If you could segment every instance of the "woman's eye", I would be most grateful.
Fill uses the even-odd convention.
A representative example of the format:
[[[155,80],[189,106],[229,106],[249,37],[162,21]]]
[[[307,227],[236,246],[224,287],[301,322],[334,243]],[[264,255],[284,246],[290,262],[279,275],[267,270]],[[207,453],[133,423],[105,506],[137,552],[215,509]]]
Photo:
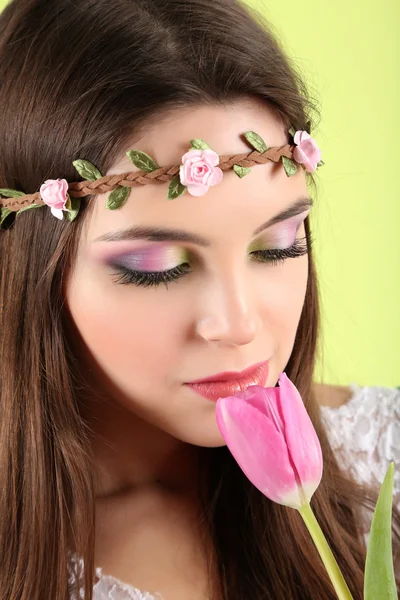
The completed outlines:
[[[146,287],[157,286],[164,284],[168,289],[168,283],[175,282],[192,271],[188,263],[183,263],[166,271],[149,272],[147,271],[134,271],[120,265],[114,265],[114,282],[120,284],[132,284],[141,287]],[[307,237],[296,239],[291,247],[284,249],[270,249],[253,251],[251,255],[255,257],[256,262],[266,263],[269,265],[276,265],[284,262],[289,258],[294,258],[302,256],[308,253],[311,240],[307,241]]]
[[[255,251],[251,253],[256,256],[258,261],[275,265],[283,262],[289,258],[294,258],[302,256],[308,253],[311,243],[311,239],[307,243],[307,238],[303,237],[295,240],[294,244],[290,247],[285,249],[271,249]]]
[[[190,272],[190,267],[188,263],[184,263],[166,271],[158,271],[154,272],[136,271],[128,269],[122,266],[115,266],[116,271],[114,275],[114,282],[120,284],[133,284],[140,287],[144,287],[157,286],[164,283],[167,289],[169,283],[178,281],[183,276]]]

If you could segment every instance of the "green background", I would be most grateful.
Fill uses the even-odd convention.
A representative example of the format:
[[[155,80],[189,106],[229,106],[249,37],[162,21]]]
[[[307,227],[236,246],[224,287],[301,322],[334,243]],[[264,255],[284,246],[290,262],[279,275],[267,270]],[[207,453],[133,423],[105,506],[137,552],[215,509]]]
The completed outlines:
[[[321,122],[313,134],[319,143],[325,165],[317,171],[318,193],[312,224],[322,296],[322,355],[314,378],[325,383],[400,386],[400,154],[399,150],[400,132],[400,0],[362,0],[356,2],[337,0],[247,0],[248,5],[257,9],[268,19],[287,53],[304,74],[321,108]]]
[[[320,105],[322,117],[318,129],[312,132],[320,147],[325,165],[317,172],[318,192],[312,227],[322,296],[322,323],[321,354],[315,378],[326,383],[395,386],[400,385],[400,320],[398,315],[400,304],[400,170],[399,141],[400,75],[399,70],[400,48],[400,0],[365,0],[356,2],[338,0],[246,0],[269,20],[288,55],[303,73]],[[0,0],[0,10],[7,3]]]

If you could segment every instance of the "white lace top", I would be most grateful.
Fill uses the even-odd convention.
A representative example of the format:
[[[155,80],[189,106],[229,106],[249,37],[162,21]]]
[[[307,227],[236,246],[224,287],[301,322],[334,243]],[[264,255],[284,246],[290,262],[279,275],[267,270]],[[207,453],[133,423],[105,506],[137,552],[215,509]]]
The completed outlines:
[[[400,508],[400,390],[381,387],[360,387],[355,384],[349,384],[353,394],[348,402],[338,408],[321,407],[322,416],[334,451],[339,454],[344,464],[356,477],[360,482],[373,483],[379,489],[390,462],[395,461],[393,504]],[[97,580],[94,586],[94,600],[164,600],[160,594],[141,591],[125,583],[110,575],[103,573],[101,568],[96,568]],[[81,581],[83,570],[83,561],[72,555],[69,567],[69,578],[71,585],[77,578]],[[368,523],[365,535],[367,541],[372,514],[365,516]],[[71,600],[83,599],[83,586],[78,597],[71,592]]]

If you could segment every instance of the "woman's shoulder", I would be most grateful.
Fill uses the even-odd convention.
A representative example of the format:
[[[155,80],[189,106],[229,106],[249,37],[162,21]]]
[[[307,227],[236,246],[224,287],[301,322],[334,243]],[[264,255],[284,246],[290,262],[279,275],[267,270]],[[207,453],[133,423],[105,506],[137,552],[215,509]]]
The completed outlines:
[[[348,386],[330,385],[317,383],[313,383],[314,389],[318,403],[322,406],[326,406],[334,408],[341,406],[349,401],[353,394],[352,388]]]
[[[360,386],[353,382],[349,386],[329,385],[325,384],[313,383],[313,387],[315,392],[317,401],[325,413],[333,415],[346,415],[363,413],[372,408],[377,411],[382,415],[391,415],[399,410],[400,396],[400,387],[368,386]]]
[[[338,438],[338,442],[345,441],[348,436],[353,446],[357,440],[360,447],[372,451],[375,447],[372,443],[384,438],[387,446],[396,446],[395,442],[400,439],[400,389],[380,386],[360,386],[352,382],[348,387],[315,385],[318,401],[320,405],[322,417],[326,424],[332,425],[328,429],[328,433],[333,432],[332,439]],[[337,430],[338,436],[333,435]],[[322,393],[318,396],[320,389]]]
[[[323,415],[330,419],[347,420],[354,422],[358,419],[364,420],[368,417],[374,417],[375,423],[379,422],[383,423],[394,418],[394,424],[396,421],[396,416],[399,417],[400,405],[400,387],[370,386],[360,386],[353,382],[348,386],[337,386],[313,383],[317,400]]]
[[[326,428],[327,434],[333,449],[340,457],[343,465],[351,471],[358,481],[374,485],[379,489],[382,483],[389,464],[393,461],[395,465],[394,482],[394,502],[400,506],[400,389],[380,386],[360,386],[353,383],[347,388],[343,389],[341,398],[346,400],[341,403],[338,396],[336,404],[325,404],[321,402],[321,416]]]

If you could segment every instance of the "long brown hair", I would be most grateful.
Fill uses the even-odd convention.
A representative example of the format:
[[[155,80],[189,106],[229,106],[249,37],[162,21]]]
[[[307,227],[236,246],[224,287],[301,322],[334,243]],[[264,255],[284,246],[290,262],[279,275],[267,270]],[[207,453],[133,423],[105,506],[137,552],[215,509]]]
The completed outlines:
[[[72,161],[84,157],[106,173],[131,135],[139,134],[148,120],[181,105],[231,102],[247,95],[259,99],[273,109],[286,125],[302,130],[319,115],[302,79],[284,55],[266,25],[233,0],[13,0],[0,17],[0,103],[2,118],[0,145],[0,187],[32,193],[48,178],[65,177],[69,182],[78,180]],[[73,548],[84,560],[85,600],[91,600],[94,577],[95,502],[90,427],[85,417],[84,389],[86,384],[67,336],[68,320],[64,310],[63,282],[73,260],[87,209],[83,208],[73,224],[57,220],[41,209],[27,211],[6,231],[0,233],[0,592],[1,600],[65,600],[68,596],[67,553]],[[213,542],[223,600],[307,600],[334,600],[335,594],[315,547],[297,511],[270,502],[247,481],[226,448],[212,449],[213,463],[204,500],[204,518]],[[360,529],[360,505],[372,508],[377,497],[342,473],[323,429],[312,384],[319,325],[318,291],[313,256],[310,248],[308,288],[293,352],[285,371],[301,393],[320,440],[324,457],[324,475],[311,503],[355,600],[362,599],[365,547]],[[307,239],[311,231],[306,220]]]

